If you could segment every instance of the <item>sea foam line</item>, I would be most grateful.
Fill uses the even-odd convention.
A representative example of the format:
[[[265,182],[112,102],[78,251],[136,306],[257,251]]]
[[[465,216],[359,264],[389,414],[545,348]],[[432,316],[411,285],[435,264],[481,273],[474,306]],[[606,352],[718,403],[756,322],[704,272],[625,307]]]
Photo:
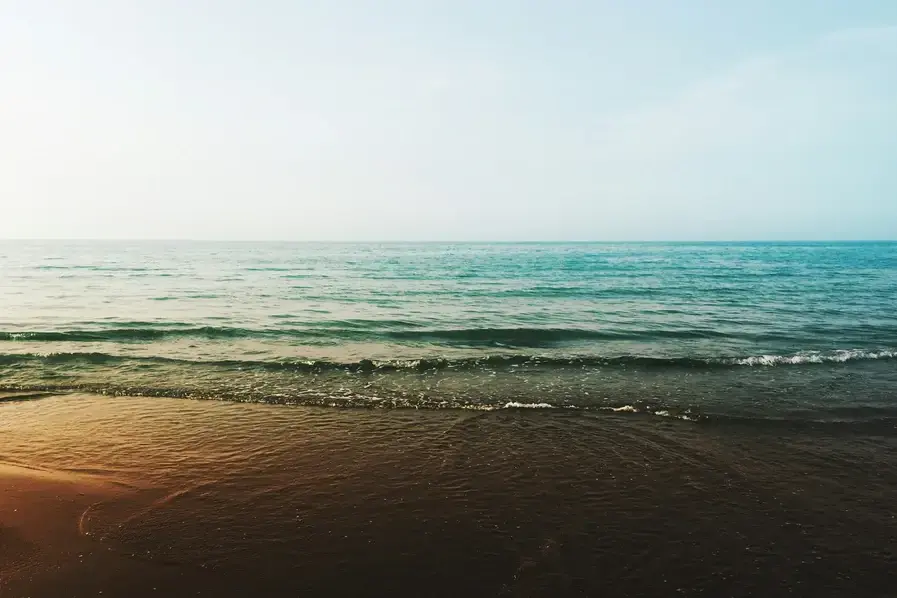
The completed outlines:
[[[889,349],[877,350],[879,351],[855,350],[838,350],[830,352],[810,351],[787,355],[763,355],[721,360],[725,364],[751,366],[767,366],[833,363],[841,363],[850,361],[865,360],[891,359],[897,357],[897,351]]]
[[[700,357],[696,356],[668,357],[637,355],[603,356],[594,355],[506,354],[484,354],[459,357],[438,357],[401,359],[363,359],[352,362],[343,362],[298,358],[268,361],[263,359],[192,360],[175,357],[126,355],[96,352],[70,352],[47,350],[8,353],[0,352],[0,365],[39,360],[49,362],[84,362],[113,365],[117,363],[136,362],[164,364],[171,366],[189,366],[280,371],[302,371],[313,373],[340,371],[359,373],[386,373],[391,371],[424,372],[437,370],[500,371],[533,371],[549,368],[611,368],[615,367],[682,368],[762,367],[831,364],[861,361],[889,360],[897,358],[897,348],[871,349],[847,349],[828,351],[803,351],[791,354],[770,354],[728,357]]]

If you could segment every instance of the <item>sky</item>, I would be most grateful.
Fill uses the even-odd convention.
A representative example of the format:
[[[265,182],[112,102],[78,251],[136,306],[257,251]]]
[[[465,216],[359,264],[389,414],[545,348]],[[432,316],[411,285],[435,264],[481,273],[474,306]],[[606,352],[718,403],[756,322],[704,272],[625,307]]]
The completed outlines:
[[[618,1],[586,0],[153,0],[0,0],[0,238],[218,239],[223,240],[672,240],[897,239],[897,3],[890,0]]]

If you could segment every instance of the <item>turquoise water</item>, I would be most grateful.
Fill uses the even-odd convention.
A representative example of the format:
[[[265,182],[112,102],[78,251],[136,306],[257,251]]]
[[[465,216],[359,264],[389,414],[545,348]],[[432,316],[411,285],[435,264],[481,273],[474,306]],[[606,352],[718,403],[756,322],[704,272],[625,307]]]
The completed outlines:
[[[316,244],[145,242],[0,242],[0,385],[7,389],[46,389],[327,405],[491,408],[529,406],[644,412],[699,420],[722,416],[776,419],[882,419],[897,414],[897,243],[593,244]]]

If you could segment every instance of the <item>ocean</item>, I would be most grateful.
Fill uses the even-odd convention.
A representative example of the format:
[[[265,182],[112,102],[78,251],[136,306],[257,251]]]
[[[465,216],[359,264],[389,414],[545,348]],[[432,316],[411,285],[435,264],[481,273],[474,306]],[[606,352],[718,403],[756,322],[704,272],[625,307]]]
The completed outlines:
[[[893,396],[897,374],[897,243],[583,244],[344,244],[120,242],[6,242],[0,246],[0,387],[10,390],[84,390],[106,394],[200,398],[327,406],[492,409],[518,407],[641,412],[693,419],[718,418],[894,421],[897,411]]]
[[[897,243],[693,243],[373,244],[3,241],[0,249],[0,595],[431,596],[897,596]]]

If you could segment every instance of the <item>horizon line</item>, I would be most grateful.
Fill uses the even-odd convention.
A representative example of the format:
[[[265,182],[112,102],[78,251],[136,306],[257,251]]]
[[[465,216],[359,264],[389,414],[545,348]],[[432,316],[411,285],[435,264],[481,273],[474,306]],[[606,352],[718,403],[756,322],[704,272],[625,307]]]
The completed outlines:
[[[662,244],[687,243],[692,244],[729,243],[733,244],[742,243],[896,243],[897,238],[843,239],[789,239],[783,238],[761,239],[654,239],[582,240],[569,239],[513,240],[469,240],[458,239],[440,240],[364,239],[354,240],[324,239],[226,239],[190,238],[112,238],[46,237],[0,237],[0,242],[149,242],[162,243],[167,242],[190,243],[284,243],[307,244],[603,244],[626,243],[657,243]]]

